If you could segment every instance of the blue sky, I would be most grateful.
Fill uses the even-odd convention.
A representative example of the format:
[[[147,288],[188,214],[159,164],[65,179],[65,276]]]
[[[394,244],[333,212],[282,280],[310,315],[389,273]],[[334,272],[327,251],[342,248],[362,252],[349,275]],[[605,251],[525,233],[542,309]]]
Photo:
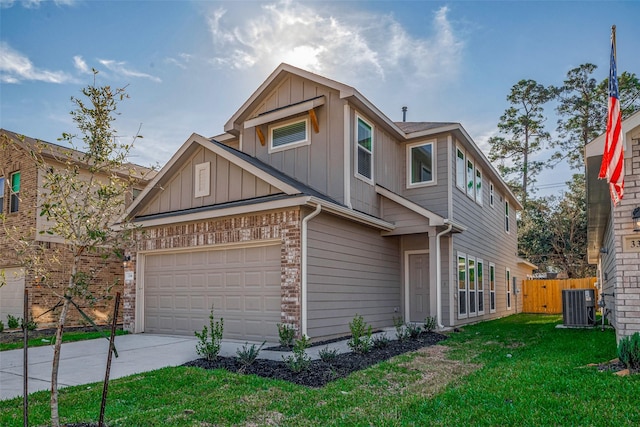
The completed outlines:
[[[497,121],[508,105],[505,97],[519,79],[535,79],[538,83],[560,85],[570,69],[587,62],[596,63],[598,80],[607,77],[611,25],[617,25],[618,70],[640,74],[640,1],[304,1],[158,1],[0,0],[0,127],[55,143],[63,132],[73,131],[70,96],[80,96],[80,90],[92,81],[91,68],[99,70],[98,85],[126,86],[131,98],[122,103],[115,127],[123,137],[135,135],[140,125],[144,139],[138,141],[131,160],[141,164],[164,164],[193,131],[209,137],[223,132],[223,124],[281,62],[290,63],[355,87],[394,121],[402,120],[401,106],[408,105],[408,121],[458,121],[488,154],[487,139],[497,132]],[[564,164],[540,176],[541,193],[563,190],[553,185],[569,178],[569,169]],[[547,131],[555,132],[554,105],[548,105]]]

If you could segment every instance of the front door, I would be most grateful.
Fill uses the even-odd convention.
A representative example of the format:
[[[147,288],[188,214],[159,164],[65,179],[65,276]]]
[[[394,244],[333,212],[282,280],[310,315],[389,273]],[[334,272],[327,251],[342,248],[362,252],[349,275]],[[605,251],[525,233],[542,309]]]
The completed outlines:
[[[407,267],[409,294],[409,317],[408,321],[413,322],[424,322],[426,318],[430,315],[429,308],[429,253],[410,253],[407,258],[409,263]]]

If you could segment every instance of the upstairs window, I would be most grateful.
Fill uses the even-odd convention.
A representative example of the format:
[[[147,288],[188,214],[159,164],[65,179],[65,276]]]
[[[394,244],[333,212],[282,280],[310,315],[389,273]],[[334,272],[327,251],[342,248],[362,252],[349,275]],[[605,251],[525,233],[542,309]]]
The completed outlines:
[[[490,186],[489,197],[490,206],[493,207],[494,205],[494,186],[492,182],[490,182]]]
[[[474,198],[474,194],[475,190],[474,185],[474,164],[472,160],[468,158],[467,157],[467,162],[466,177],[467,181],[466,188],[467,195],[471,197],[472,198]]]
[[[435,169],[434,142],[429,142],[427,143],[420,143],[407,146],[408,170],[409,178],[408,187],[417,186],[421,184],[435,183]]]
[[[465,187],[465,155],[463,150],[457,147],[456,148],[456,185],[464,191]]]
[[[19,208],[19,203],[20,183],[21,181],[20,176],[20,172],[16,172],[11,175],[11,181],[10,186],[11,184],[10,199],[10,212],[18,212]]]
[[[0,177],[0,214],[4,212],[4,203],[5,185],[5,179],[4,177]]]
[[[357,121],[357,174],[362,177],[371,182],[373,179],[373,127],[358,116]]]
[[[476,202],[481,205],[483,204],[483,197],[482,178],[482,174],[481,170],[476,168],[475,173],[475,192]]]
[[[509,204],[508,200],[505,200],[505,230],[508,234],[510,231],[510,225],[509,218],[510,214],[509,210]]]
[[[271,126],[269,134],[270,136],[270,151],[277,151],[302,145],[306,145],[310,144],[309,133],[308,119],[302,119],[282,125]]]

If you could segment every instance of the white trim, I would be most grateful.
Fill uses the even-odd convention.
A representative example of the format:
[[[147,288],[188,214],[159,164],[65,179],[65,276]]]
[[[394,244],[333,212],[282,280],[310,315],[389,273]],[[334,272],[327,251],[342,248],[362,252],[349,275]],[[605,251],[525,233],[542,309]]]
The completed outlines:
[[[374,125],[358,113],[355,113],[354,128],[354,171],[355,177],[374,186],[375,168],[375,159],[374,155],[375,147],[375,129]],[[358,151],[361,146],[358,142],[358,120],[361,120],[365,124],[370,127],[371,135],[371,150],[368,150],[364,147],[361,148],[370,154],[371,162],[370,166],[371,168],[371,177],[367,177],[358,173]]]
[[[350,147],[351,139],[350,124],[351,126],[350,113],[350,107],[348,103],[345,103],[343,107],[344,123],[344,154],[343,164],[344,166],[343,176],[344,182],[344,203],[347,207],[352,208],[351,199],[351,175],[350,171],[351,165],[351,152]]]
[[[274,153],[298,147],[302,146],[306,146],[311,144],[310,132],[309,125],[310,125],[308,116],[302,119],[298,118],[289,120],[286,122],[275,124],[273,124],[268,127],[268,153]],[[273,144],[273,131],[282,128],[295,124],[305,122],[305,137],[303,140],[292,142],[274,147]]]
[[[404,288],[405,292],[404,305],[404,319],[405,323],[410,321],[410,293],[409,270],[409,256],[412,255],[425,254],[429,254],[429,249],[421,249],[419,250],[404,250]]]
[[[205,163],[196,164],[194,167],[194,198],[209,196],[210,192],[211,174],[210,175],[211,162],[203,162]]]
[[[288,118],[294,115],[307,112],[315,108],[325,104],[325,96],[321,95],[320,97],[301,102],[301,103],[280,108],[270,112],[264,113],[254,118],[246,120],[244,123],[244,129],[246,129],[268,123],[277,121]]]
[[[307,300],[308,280],[307,274],[308,270],[308,223],[311,219],[320,214],[322,209],[322,205],[318,203],[315,210],[311,213],[303,218],[301,229],[301,308],[301,318],[300,323],[301,335],[308,336],[307,332],[308,320],[308,304]]]
[[[436,175],[437,167],[437,156],[436,147],[437,139],[407,144],[406,147],[406,184],[407,188],[416,188],[428,186],[437,185],[437,173]],[[412,157],[412,149],[418,147],[425,146],[427,145],[431,145],[431,171],[432,179],[429,181],[412,182],[412,168],[413,164]]]
[[[444,230],[436,235],[436,314],[438,326],[440,329],[444,328],[442,317],[442,282],[441,278],[442,274],[441,237],[451,231],[453,227],[452,223],[448,223],[447,229]],[[450,324],[453,324],[453,314],[454,310],[450,309]],[[449,249],[450,253],[453,251],[452,239],[450,239]],[[450,300],[453,300],[453,292],[449,292],[450,296]],[[452,274],[450,270],[450,278]],[[452,303],[449,307],[453,307]],[[450,280],[449,283],[453,283]],[[451,256],[450,259],[454,257]]]

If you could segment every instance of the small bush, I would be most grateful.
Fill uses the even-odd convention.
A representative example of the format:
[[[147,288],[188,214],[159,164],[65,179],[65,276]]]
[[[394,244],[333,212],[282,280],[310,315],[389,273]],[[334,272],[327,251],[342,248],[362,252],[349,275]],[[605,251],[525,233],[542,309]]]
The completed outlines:
[[[291,348],[294,342],[296,331],[294,326],[288,324],[284,324],[278,323],[277,326],[278,330],[279,340],[281,346]]]
[[[403,341],[409,339],[409,332],[405,326],[405,324],[402,318],[395,318],[394,316],[393,320],[394,326],[396,330],[396,337],[399,341]]]
[[[4,328],[4,324],[0,319],[0,332],[3,332]]]
[[[319,356],[322,361],[328,363],[334,362],[338,354],[338,349],[336,348],[331,349],[327,345],[326,347],[320,350],[319,352]]]
[[[628,336],[621,339],[618,345],[618,356],[620,361],[630,370],[640,370],[640,333],[636,332],[632,336]]]
[[[197,353],[212,362],[218,356],[220,349],[223,332],[224,321],[222,317],[219,321],[214,321],[214,309],[212,308],[209,316],[210,322],[210,329],[205,325],[200,333],[194,330],[195,335],[199,340],[196,346]]]
[[[381,334],[374,336],[372,339],[372,344],[373,348],[379,349],[388,347],[390,343],[390,341],[386,334]]]
[[[371,349],[372,342],[371,344],[372,327],[365,322],[362,316],[356,314],[352,322],[348,323],[350,328],[352,337],[347,343],[353,352],[363,354],[368,353]]]
[[[297,373],[307,370],[311,362],[310,357],[306,353],[306,349],[310,346],[310,342],[309,338],[303,335],[300,339],[296,340],[293,349],[293,355],[285,357],[283,355],[283,360],[287,365],[292,372]]]
[[[247,367],[254,363],[263,347],[267,341],[263,341],[263,342],[258,348],[255,343],[250,346],[246,342],[242,347],[242,349],[238,349],[236,353],[238,359],[241,364],[240,372],[244,372]]]
[[[422,330],[421,326],[418,325],[414,323],[407,323],[405,326],[408,334],[410,338],[414,340],[418,338]]]
[[[33,321],[35,320],[32,320],[28,321],[26,326],[28,331],[32,331],[36,329],[37,329],[37,322]],[[20,319],[20,328],[24,330],[24,324],[22,319]]]
[[[21,319],[10,314],[8,314],[7,317],[7,325],[9,329],[14,329],[18,328],[21,324]]]
[[[437,320],[435,316],[430,316],[425,319],[424,326],[424,330],[428,332],[431,332],[435,330],[437,326]]]

